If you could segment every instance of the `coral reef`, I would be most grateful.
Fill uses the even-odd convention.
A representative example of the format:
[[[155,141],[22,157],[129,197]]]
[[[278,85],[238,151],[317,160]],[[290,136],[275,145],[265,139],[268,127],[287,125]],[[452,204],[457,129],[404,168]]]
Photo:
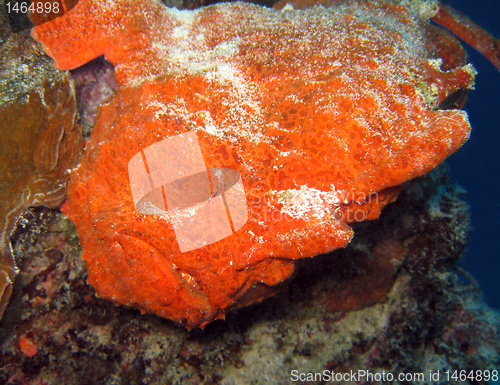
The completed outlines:
[[[386,208],[378,220],[354,224],[356,236],[347,248],[302,261],[288,289],[263,302],[237,311],[201,330],[187,331],[170,321],[122,307],[116,307],[107,301],[95,298],[93,288],[83,283],[86,273],[74,225],[56,210],[32,209],[22,217],[24,226],[18,228],[12,239],[18,264],[22,267],[9,310],[0,324],[1,356],[0,382],[15,385],[27,383],[105,384],[276,384],[291,383],[293,373],[321,373],[325,370],[337,373],[365,370],[375,373],[425,373],[425,384],[445,384],[444,371],[458,369],[475,370],[498,369],[500,362],[500,315],[482,303],[479,290],[456,265],[468,239],[468,207],[459,197],[461,189],[447,183],[446,170],[442,167],[430,174],[407,184],[396,202]],[[362,266],[376,254],[384,254],[387,258],[400,254],[400,245],[405,247],[405,257],[399,261],[394,283],[385,301],[354,311],[335,310],[341,288],[345,299],[366,297],[378,273]],[[26,339],[32,340],[38,351],[31,359],[23,347]],[[428,371],[440,371],[442,381],[429,381]],[[486,382],[465,380],[464,384]],[[299,379],[298,384],[312,383]]]
[[[0,318],[9,299],[17,270],[10,251],[9,237],[16,223],[17,218],[27,207],[41,205],[56,207],[64,199],[66,184],[69,178],[69,170],[78,164],[83,150],[80,128],[75,124],[76,116],[76,105],[74,91],[72,84],[63,71],[54,69],[50,60],[26,33],[15,34],[10,32],[4,12],[4,5],[0,4],[0,54],[3,60],[0,65],[0,167]]]
[[[230,311],[263,299],[281,289],[279,285],[292,275],[297,259],[309,257],[347,245],[353,236],[348,223],[356,220],[355,212],[363,219],[375,219],[386,204],[394,200],[400,184],[431,170],[459,147],[468,137],[470,128],[465,112],[439,108],[450,96],[473,85],[474,69],[465,63],[462,49],[453,37],[442,30],[436,42],[433,28],[417,10],[390,2],[335,2],[329,7],[271,9],[244,3],[225,3],[190,11],[171,10],[154,1],[135,2],[124,0],[110,6],[82,0],[70,13],[33,29],[33,36],[40,41],[60,69],[72,69],[102,55],[115,66],[118,90],[110,102],[103,105],[82,163],[73,174],[68,191],[69,217],[77,225],[91,282],[101,297],[178,321],[189,328],[205,325]],[[194,228],[201,222],[195,216],[213,201],[221,206],[224,196],[206,193],[206,200],[187,211],[161,209],[157,203],[168,188],[147,148],[182,134],[194,134],[199,142],[206,169],[234,169],[240,174],[248,208],[248,223],[222,240],[188,251],[182,250],[174,223],[184,221]],[[129,162],[137,156],[133,167],[142,168],[145,185],[148,179],[156,192],[141,202],[153,216],[137,209]],[[443,40],[456,49],[454,55],[444,55]],[[390,284],[390,279],[377,289],[381,299]],[[185,187],[175,193],[186,197]]]
[[[54,200],[45,195],[23,195],[21,207],[11,210],[8,224],[2,223],[2,245],[11,245],[16,264],[9,253],[2,266],[6,283],[2,307],[13,288],[12,300],[0,324],[0,384],[97,384],[172,384],[311,383],[314,376],[328,383],[327,374],[347,374],[342,383],[394,383],[389,380],[366,380],[350,376],[351,371],[365,370],[377,375],[421,373],[424,379],[413,382],[429,384],[446,384],[445,370],[465,369],[467,373],[498,369],[500,365],[500,316],[482,302],[480,292],[473,279],[455,264],[465,247],[468,235],[468,208],[459,196],[463,191],[447,183],[446,170],[442,166],[430,174],[361,201],[342,205],[344,220],[351,223],[356,235],[346,248],[312,258],[300,259],[294,263],[295,273],[289,280],[272,288],[277,295],[258,304],[238,310],[200,330],[188,331],[167,320],[112,304],[96,297],[94,288],[85,284],[87,273],[75,227],[60,211],[43,207],[32,208],[19,215],[29,202],[54,206],[61,200],[66,175],[52,186]],[[35,145],[33,160],[16,164],[10,156],[1,158],[7,172],[0,180],[8,192],[31,185],[30,176],[37,175],[41,186],[50,186],[56,173],[64,171],[53,164],[54,136],[37,136],[36,125],[25,124],[33,115],[28,113],[16,120],[21,110],[47,116],[47,111],[40,108],[40,100],[47,101],[50,122],[60,111],[53,100],[70,105],[68,116],[61,114],[58,123],[73,127],[75,106],[72,86],[63,73],[52,69],[47,60],[25,34],[11,37],[2,29],[1,54],[10,61],[1,63],[0,80],[4,127],[19,128],[12,121],[34,130],[33,137],[24,141]],[[90,128],[96,104],[108,96],[113,87],[110,68],[103,61],[73,72],[78,84],[79,110]],[[453,53],[462,49],[449,39],[449,46],[435,46],[436,51],[446,59],[441,68],[449,70],[465,64],[461,56]],[[439,103],[439,108],[455,108],[463,104],[464,89]],[[11,175],[24,167],[28,172],[13,188]],[[380,210],[399,193],[399,199],[385,209],[379,219],[358,223],[361,219],[376,219]],[[8,281],[17,264],[21,271],[14,285]],[[465,384],[488,383],[477,378],[460,381]],[[12,197],[3,194],[2,210]],[[69,150],[62,148],[58,156],[64,160]],[[4,145],[0,154],[11,154],[12,149]],[[259,290],[247,303],[261,299]],[[440,375],[439,379],[428,377],[429,370]],[[48,167],[55,167],[55,173],[44,173]],[[277,193],[278,198],[285,199],[291,195]],[[427,33],[442,33],[432,27]],[[15,95],[10,92],[14,86],[19,88]],[[52,71],[48,82],[42,79]],[[6,130],[5,138],[14,132]]]

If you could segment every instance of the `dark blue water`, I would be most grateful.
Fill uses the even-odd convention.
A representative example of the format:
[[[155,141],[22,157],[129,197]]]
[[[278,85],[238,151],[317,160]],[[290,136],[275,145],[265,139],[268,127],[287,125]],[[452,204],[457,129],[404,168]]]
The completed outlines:
[[[464,108],[468,113],[472,127],[471,139],[447,161],[451,168],[453,180],[466,189],[468,193],[465,197],[471,208],[473,230],[463,265],[481,284],[486,302],[496,309],[500,309],[500,72],[494,66],[475,51],[467,47],[469,58],[479,73],[476,79],[476,90],[471,92]],[[496,0],[471,1],[467,0],[442,0],[468,16],[498,38],[500,38],[500,1]]]

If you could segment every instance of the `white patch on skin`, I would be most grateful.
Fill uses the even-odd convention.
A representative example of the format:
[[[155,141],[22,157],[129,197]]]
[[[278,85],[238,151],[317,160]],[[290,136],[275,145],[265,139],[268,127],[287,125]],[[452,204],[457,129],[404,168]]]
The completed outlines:
[[[289,215],[293,218],[301,218],[305,219],[314,216],[318,218],[322,218],[327,215],[329,215],[331,206],[339,206],[342,202],[339,196],[339,192],[335,190],[334,184],[332,186],[332,191],[323,191],[305,186],[303,186],[299,189],[291,189],[279,191],[270,191],[271,194],[278,196],[278,202],[283,205],[281,212]]]
[[[215,125],[210,123],[208,124],[206,124],[203,130],[209,134],[214,136],[221,137],[223,136],[223,132],[219,131]]]

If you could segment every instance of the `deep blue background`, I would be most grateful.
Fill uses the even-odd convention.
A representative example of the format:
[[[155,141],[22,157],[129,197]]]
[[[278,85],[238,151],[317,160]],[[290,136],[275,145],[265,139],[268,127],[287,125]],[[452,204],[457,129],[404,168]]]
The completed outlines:
[[[468,112],[472,128],[471,139],[446,161],[451,168],[452,179],[466,189],[468,193],[465,198],[471,207],[472,230],[470,242],[462,264],[481,284],[486,302],[500,310],[500,72],[489,62],[474,50],[466,47],[470,61],[479,72],[476,79],[476,89],[469,94],[469,98],[464,108]],[[443,0],[443,2],[456,8],[498,38],[500,38],[500,0]]]

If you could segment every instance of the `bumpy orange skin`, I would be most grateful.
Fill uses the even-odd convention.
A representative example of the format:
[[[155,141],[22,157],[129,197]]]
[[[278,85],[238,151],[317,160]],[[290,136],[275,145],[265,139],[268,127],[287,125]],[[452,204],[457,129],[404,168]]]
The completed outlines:
[[[115,65],[119,91],[102,109],[81,165],[73,171],[68,193],[71,220],[76,223],[89,273],[88,280],[102,297],[174,320],[189,328],[204,325],[234,309],[271,296],[293,272],[295,259],[309,257],[348,245],[353,235],[347,222],[377,218],[383,206],[394,199],[401,184],[432,169],[464,143],[471,131],[466,113],[459,110],[438,110],[438,105],[456,90],[470,88],[475,74],[471,66],[463,66],[461,51],[456,60],[446,60],[441,70],[437,55],[445,49],[430,38],[433,28],[409,9],[384,2],[336,2],[330,7],[276,10],[243,3],[220,4],[193,11],[172,11],[153,1],[122,0],[106,7],[100,2],[81,0],[69,14],[34,29],[33,36],[41,42],[60,68],[71,69],[102,54]],[[164,217],[136,213],[126,170],[129,161],[138,151],[165,138],[195,130],[208,168],[234,168],[241,174],[247,200],[249,220],[239,231],[221,241],[181,254],[171,223]],[[443,35],[453,47],[458,46],[451,36]]]

